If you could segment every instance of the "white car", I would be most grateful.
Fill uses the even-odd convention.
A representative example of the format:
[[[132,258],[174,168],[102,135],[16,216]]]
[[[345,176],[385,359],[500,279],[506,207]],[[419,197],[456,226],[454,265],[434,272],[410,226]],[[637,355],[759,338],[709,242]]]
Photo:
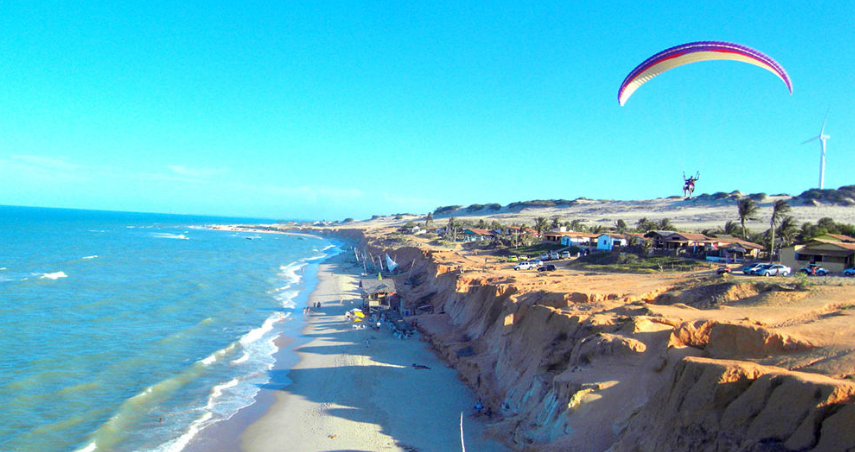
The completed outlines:
[[[540,260],[545,261],[550,259],[550,255],[548,253],[544,253],[539,256]]]
[[[564,259],[568,259],[571,257],[571,253],[568,251],[563,251],[560,255],[561,258]]]
[[[771,276],[775,275],[780,276],[789,276],[791,273],[791,268],[780,264],[772,264],[770,265],[766,265],[760,268],[756,273],[757,275],[764,276]]]
[[[513,269],[516,270],[526,270],[537,269],[540,265],[539,261],[524,261],[526,262],[521,262],[515,265],[514,265]]]
[[[559,253],[555,252],[550,252],[549,255],[549,259],[552,260],[556,260],[560,259]]]

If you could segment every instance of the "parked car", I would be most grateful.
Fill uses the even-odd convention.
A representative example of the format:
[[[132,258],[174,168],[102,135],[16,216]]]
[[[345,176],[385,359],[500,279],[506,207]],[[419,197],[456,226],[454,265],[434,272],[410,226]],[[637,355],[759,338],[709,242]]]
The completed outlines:
[[[789,276],[791,272],[791,268],[787,266],[780,264],[767,264],[762,267],[755,273],[761,276]]]
[[[550,252],[549,255],[549,259],[552,260],[559,260],[560,258],[560,257],[559,253],[555,252]]]
[[[717,270],[717,274],[721,275],[724,274],[730,274],[732,273],[732,269],[726,265],[720,265]]]
[[[855,267],[853,267],[851,268],[845,269],[843,272],[843,276],[848,277],[855,276]]]
[[[819,265],[814,263],[807,266],[803,267],[798,271],[809,276],[826,276],[830,274],[830,271]]]
[[[743,267],[742,272],[746,275],[754,274],[753,271],[766,264],[760,263],[756,263]]]
[[[521,262],[513,266],[514,270],[528,270],[537,268],[540,265],[535,263],[535,261],[524,261],[526,262]]]
[[[750,275],[757,275],[762,271],[768,268],[769,268],[774,264],[770,264],[768,263],[766,264],[761,264],[751,269],[749,272]]]
[[[556,266],[553,264],[546,264],[538,268],[538,271],[541,272],[554,271],[556,270]]]
[[[562,251],[564,252],[560,253],[560,257],[563,259],[568,259],[571,257],[571,253],[568,251]]]
[[[539,256],[539,259],[543,261],[551,259],[548,253],[544,253]]]
[[[512,255],[507,258],[508,263],[509,262],[518,262],[519,260],[518,256]]]

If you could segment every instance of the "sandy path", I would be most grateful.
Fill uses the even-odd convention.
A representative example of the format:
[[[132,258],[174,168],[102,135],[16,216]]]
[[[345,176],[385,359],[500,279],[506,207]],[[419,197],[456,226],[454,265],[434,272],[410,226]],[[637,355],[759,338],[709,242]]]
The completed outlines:
[[[467,414],[476,401],[471,391],[458,379],[454,370],[447,367],[416,337],[405,340],[395,339],[388,330],[354,330],[344,317],[345,310],[358,306],[357,277],[346,271],[345,256],[338,256],[320,266],[318,287],[310,298],[310,304],[321,302],[322,308],[313,312],[304,333],[311,338],[310,342],[296,349],[301,359],[286,375],[293,382],[276,392],[276,401],[267,414],[247,428],[241,437],[243,449],[250,452],[283,451],[460,451],[459,416],[461,411],[467,412],[464,423],[467,450],[488,451],[508,451],[505,447],[483,437],[484,425]],[[425,365],[431,369],[415,369],[413,363]]]

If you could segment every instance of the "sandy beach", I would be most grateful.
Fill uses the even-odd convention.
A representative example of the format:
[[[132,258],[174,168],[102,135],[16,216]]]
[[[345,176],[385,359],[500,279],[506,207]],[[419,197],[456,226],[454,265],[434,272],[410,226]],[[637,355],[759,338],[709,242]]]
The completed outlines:
[[[418,340],[419,335],[403,340],[394,338],[388,330],[354,329],[344,316],[346,311],[360,305],[357,275],[349,268],[344,255],[339,255],[320,265],[318,286],[310,297],[309,304],[321,303],[322,308],[311,311],[304,333],[311,340],[296,349],[301,360],[291,370],[284,370],[290,383],[281,388],[266,388],[275,394],[275,401],[269,411],[241,434],[241,449],[251,452],[282,451],[460,451],[460,413],[464,412],[464,429],[466,448],[481,451],[505,451],[509,449],[484,436],[484,422],[472,416],[472,408],[477,401],[476,397],[457,377],[456,372],[438,359],[425,343]],[[414,363],[428,368],[415,368]],[[274,375],[274,382],[282,377]]]

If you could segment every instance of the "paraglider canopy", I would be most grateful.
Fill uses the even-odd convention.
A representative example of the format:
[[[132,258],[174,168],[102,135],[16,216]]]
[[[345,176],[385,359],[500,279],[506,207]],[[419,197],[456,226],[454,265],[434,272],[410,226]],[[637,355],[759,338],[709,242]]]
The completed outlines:
[[[768,56],[758,51],[748,47],[733,43],[718,41],[699,41],[675,46],[658,53],[647,59],[630,72],[621,85],[619,90],[618,97],[619,104],[623,106],[631,95],[643,84],[660,74],[671,69],[688,64],[701,61],[718,60],[732,60],[751,64],[765,69],[777,75],[786,85],[792,95],[792,84],[785,70],[774,60]]]

